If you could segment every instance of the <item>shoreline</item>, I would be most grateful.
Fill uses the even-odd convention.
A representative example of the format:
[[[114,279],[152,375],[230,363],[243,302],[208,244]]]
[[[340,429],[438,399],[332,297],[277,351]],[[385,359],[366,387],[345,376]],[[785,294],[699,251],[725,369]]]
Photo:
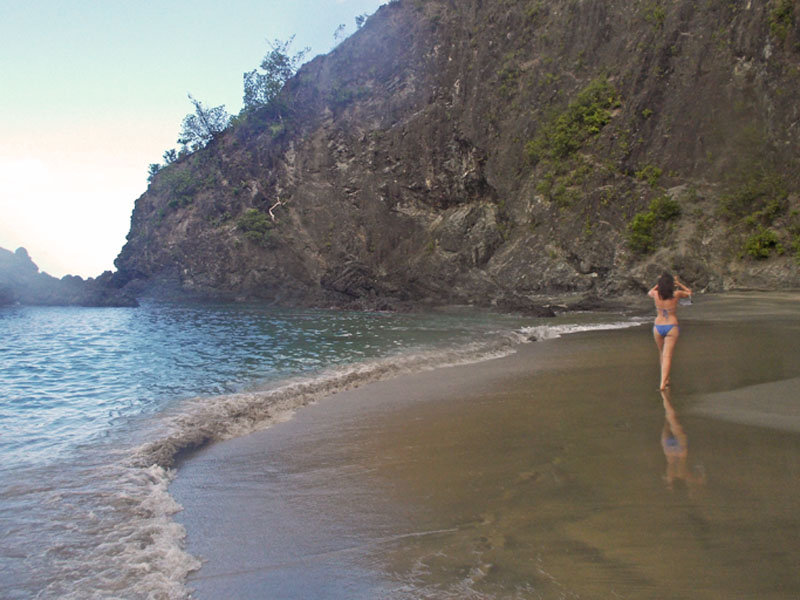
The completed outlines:
[[[160,423],[157,437],[139,447],[133,459],[134,464],[141,466],[156,464],[164,468],[171,468],[209,445],[263,430],[290,419],[300,409],[338,393],[393,378],[454,366],[479,364],[515,353],[521,346],[582,332],[631,328],[640,326],[639,317],[625,316],[618,313],[587,313],[599,317],[580,320],[536,319],[523,326],[520,317],[514,317],[514,325],[498,324],[493,330],[485,330],[478,337],[444,345],[414,346],[400,353],[368,358],[270,382],[267,387],[216,396],[205,396],[185,400],[173,416]],[[609,320],[609,316],[617,316],[617,320]]]
[[[204,566],[187,580],[199,599],[235,591],[238,598],[262,597],[268,588],[281,598],[458,597],[455,589],[488,597],[529,597],[531,584],[541,597],[558,597],[566,589],[582,595],[617,589],[641,599],[666,582],[666,572],[626,550],[641,532],[676,525],[660,514],[654,516],[642,505],[626,509],[607,499],[629,488],[630,497],[651,497],[651,502],[670,503],[661,496],[662,481],[651,482],[652,469],[663,470],[664,457],[657,439],[665,417],[656,388],[657,368],[651,337],[640,328],[568,335],[561,339],[521,346],[516,353],[496,360],[405,375],[334,394],[299,411],[291,420],[254,434],[211,445],[181,461],[170,493],[185,507],[176,520],[188,529],[187,551],[205,558]],[[770,430],[755,426],[752,414],[748,424],[730,423],[699,409],[711,396],[718,406],[749,385],[763,385],[800,376],[800,345],[785,336],[791,356],[778,366],[754,365],[740,346],[725,363],[714,350],[759,332],[747,323],[728,329],[698,312],[680,321],[688,325],[676,352],[672,402],[694,441],[697,432],[724,445],[737,432],[769,456],[787,456],[785,445],[796,450],[796,429],[777,436],[784,445],[773,449]],[[689,579],[700,574],[704,549],[690,544],[679,562],[678,589],[690,590]],[[734,582],[745,589],[751,584],[726,569],[702,574],[713,590],[694,597],[713,597]],[[505,464],[528,446],[538,448],[534,465]],[[800,582],[777,565],[769,577],[800,592]],[[606,557],[590,553],[571,566],[568,557],[575,541]],[[615,474],[621,462],[641,473],[623,486]],[[538,564],[516,558],[520,545],[538,550]],[[466,575],[447,561],[479,556]],[[609,544],[607,524],[613,521],[627,541]],[[784,395],[791,386],[777,384],[784,398],[780,408],[795,419],[798,413]],[[776,361],[775,339],[761,340],[766,360]],[[721,469],[714,456],[704,456],[705,473]],[[590,502],[576,494],[573,485],[599,496]],[[626,567],[620,576],[605,560],[610,556]],[[470,486],[483,490],[487,503],[466,492]],[[691,493],[706,494],[708,486],[688,485]],[[534,511],[522,498],[541,496]],[[600,507],[602,519],[585,512],[592,506]],[[550,496],[564,494],[567,511]],[[770,509],[785,518],[784,503]],[[710,508],[724,515],[731,507]],[[788,529],[800,530],[796,517]],[[424,574],[413,570],[422,560]],[[430,472],[439,461],[448,466]],[[800,491],[790,485],[789,498]]]

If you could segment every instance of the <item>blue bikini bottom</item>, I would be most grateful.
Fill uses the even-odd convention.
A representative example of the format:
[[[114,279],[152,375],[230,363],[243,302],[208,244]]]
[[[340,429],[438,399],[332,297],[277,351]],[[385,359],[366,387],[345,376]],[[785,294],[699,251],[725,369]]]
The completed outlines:
[[[675,324],[655,324],[654,327],[658,334],[662,336],[662,337],[666,337],[673,328],[678,326]]]

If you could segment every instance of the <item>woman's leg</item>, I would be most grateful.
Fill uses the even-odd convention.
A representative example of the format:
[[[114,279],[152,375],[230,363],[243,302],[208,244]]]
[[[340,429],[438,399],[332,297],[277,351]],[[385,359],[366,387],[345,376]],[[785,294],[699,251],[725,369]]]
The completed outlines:
[[[664,339],[658,332],[654,326],[653,328],[653,335],[655,343],[657,347],[659,359],[659,365],[661,366],[663,359],[663,355]]]
[[[679,334],[679,330],[677,326],[674,326],[663,340],[662,342],[661,361],[661,378],[660,389],[665,390],[669,382],[669,377],[674,350]]]

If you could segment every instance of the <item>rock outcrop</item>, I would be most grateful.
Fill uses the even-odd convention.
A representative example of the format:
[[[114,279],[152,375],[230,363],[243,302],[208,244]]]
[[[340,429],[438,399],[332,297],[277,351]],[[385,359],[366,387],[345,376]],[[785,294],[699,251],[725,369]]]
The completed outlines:
[[[102,307],[107,306],[138,306],[137,300],[116,288],[112,284],[112,272],[107,272],[99,277],[85,280],[80,277],[68,275],[58,279],[40,271],[23,247],[13,252],[0,248],[0,306],[19,304],[26,305],[42,305],[57,306],[72,305]]]
[[[584,303],[643,290],[663,268],[677,271],[699,290],[716,291],[738,287],[800,287],[800,186],[800,36],[796,4],[787,0],[714,2],[639,0],[503,1],[396,0],[381,8],[359,31],[329,54],[308,62],[285,87],[279,101],[247,115],[204,148],[162,169],[136,205],[127,242],[117,260],[114,283],[138,294],[265,300],[280,303],[388,308],[429,303],[463,303],[535,310],[544,295],[569,294]]]

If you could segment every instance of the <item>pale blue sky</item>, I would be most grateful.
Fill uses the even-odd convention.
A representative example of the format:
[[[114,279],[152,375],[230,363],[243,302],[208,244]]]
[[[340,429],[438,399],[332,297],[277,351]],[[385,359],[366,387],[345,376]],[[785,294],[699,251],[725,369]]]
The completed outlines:
[[[0,0],[0,247],[12,250],[24,245],[41,270],[59,277],[67,273],[89,277],[110,269],[125,240],[135,199],[146,190],[148,164],[161,161],[165,149],[175,147],[183,117],[192,111],[187,92],[210,107],[223,104],[232,115],[241,110],[242,74],[257,67],[269,48],[266,40],[285,39],[296,33],[292,50],[311,47],[308,59],[333,49],[336,26],[344,23],[347,35],[355,31],[355,16],[372,13],[388,0],[160,0]]]

